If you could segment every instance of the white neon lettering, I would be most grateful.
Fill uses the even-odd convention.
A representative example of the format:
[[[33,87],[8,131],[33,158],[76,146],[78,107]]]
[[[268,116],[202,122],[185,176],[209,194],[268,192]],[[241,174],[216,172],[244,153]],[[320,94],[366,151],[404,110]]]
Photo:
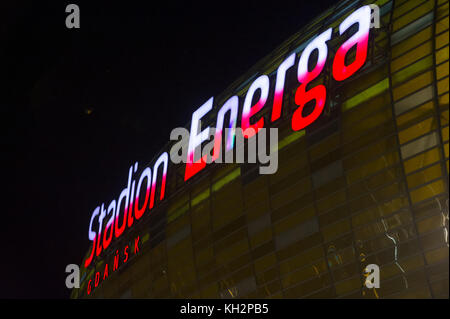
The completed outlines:
[[[213,96],[208,101],[201,106],[193,113],[192,118],[191,125],[189,142],[188,151],[188,162],[196,162],[195,154],[195,149],[203,142],[207,140],[209,136],[209,128],[211,127],[207,127],[199,133],[199,131],[201,128],[201,120],[208,112],[212,110],[213,104]]]
[[[226,113],[230,111],[230,120],[228,128],[229,128],[229,133],[226,139],[226,150],[229,150],[233,148],[234,135],[234,131],[232,130],[236,128],[237,117],[238,113],[239,101],[237,96],[233,96],[227,100],[223,105],[219,111],[217,116],[216,131],[216,135],[221,134],[224,128],[224,118]]]
[[[258,130],[264,126],[264,118],[259,119],[256,124],[250,125],[250,118],[258,112],[263,108],[267,100],[269,92],[270,82],[268,75],[262,75],[254,80],[254,81],[249,88],[244,101],[241,122],[242,130],[247,130],[248,128],[252,128],[257,131],[254,133],[257,134]],[[254,95],[257,90],[261,90],[259,101],[253,106],[251,105]],[[250,138],[255,134],[249,134],[245,137]]]
[[[302,53],[299,61],[298,68],[297,76],[300,83],[306,83],[315,78],[321,73],[325,64],[327,58],[328,52],[328,48],[326,42],[331,39],[332,29],[330,28],[318,36],[312,41],[307,46]],[[318,51],[318,57],[316,65],[314,69],[310,72],[308,69],[309,60],[312,52],[317,49]]]
[[[91,216],[88,235],[90,241],[92,241],[94,240],[96,236],[96,232],[92,231],[92,226],[94,218],[99,214],[100,208],[101,207],[96,207]]]
[[[292,53],[289,57],[284,60],[279,66],[277,70],[277,74],[275,88],[274,100],[271,119],[272,122],[276,120],[281,116],[283,96],[285,83],[286,73],[288,69],[292,67],[295,63],[295,58],[296,54]]]

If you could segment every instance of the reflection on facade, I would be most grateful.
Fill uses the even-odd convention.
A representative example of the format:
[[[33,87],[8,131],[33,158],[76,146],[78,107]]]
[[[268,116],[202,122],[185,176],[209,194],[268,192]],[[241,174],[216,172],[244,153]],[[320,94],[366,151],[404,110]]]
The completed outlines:
[[[279,121],[279,169],[275,175],[259,175],[256,165],[224,164],[211,165],[186,184],[183,179],[184,165],[173,165],[169,171],[165,200],[114,245],[121,248],[128,244],[132,252],[134,239],[140,236],[139,252],[113,272],[87,295],[87,283],[97,271],[103,276],[106,260],[113,257],[115,250],[95,260],[82,275],[82,287],[73,291],[72,297],[224,298],[449,298],[448,196],[449,112],[449,2],[441,0],[406,0],[348,1],[338,3],[288,40],[217,97],[219,104],[235,94],[243,98],[255,74],[268,74],[272,80],[278,66],[291,52],[300,52],[308,39],[329,27],[335,29],[354,9],[373,2],[380,7],[381,28],[371,30],[368,58],[364,67],[347,81],[338,82],[331,80],[328,62],[318,82],[327,86],[327,104],[324,112],[316,123],[299,132],[292,132],[290,120],[295,109],[294,97],[298,84],[294,72],[288,73],[282,117]],[[363,269],[369,264],[380,265],[381,281],[380,289],[366,289]],[[332,56],[341,43],[330,41],[328,53]],[[270,107],[261,111],[270,123]]]

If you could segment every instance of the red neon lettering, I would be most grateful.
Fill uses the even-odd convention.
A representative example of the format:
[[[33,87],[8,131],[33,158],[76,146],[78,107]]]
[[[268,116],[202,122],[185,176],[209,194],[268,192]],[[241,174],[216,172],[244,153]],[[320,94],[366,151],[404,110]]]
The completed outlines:
[[[145,211],[148,203],[150,193],[151,183],[151,170],[148,166],[142,173],[138,182],[137,189],[137,193],[135,201],[135,216],[137,220],[141,218]],[[143,205],[140,209],[139,206],[139,196],[142,186],[144,179],[146,179],[147,183],[145,195],[145,200]]]
[[[90,294],[92,289],[91,284],[92,280],[90,279],[87,286],[87,290],[88,296]]]
[[[324,85],[318,85],[307,91],[305,91],[306,85],[302,83],[299,87],[296,92],[295,99],[295,103],[300,107],[293,113],[292,125],[292,129],[296,131],[300,130],[306,127],[315,121],[321,114],[323,110],[325,104],[326,98],[326,89]],[[315,99],[315,106],[313,112],[304,118],[302,114],[305,104]]]
[[[338,81],[342,81],[348,78],[361,68],[365,63],[367,56],[368,43],[371,17],[371,10],[369,6],[364,6],[354,12],[341,23],[339,30],[341,35],[353,25],[357,22],[359,29],[355,34],[345,42],[341,46],[336,53],[333,64],[333,68],[332,70],[334,79]],[[350,65],[346,66],[345,63],[346,56],[350,49],[355,46],[356,44],[356,53],[355,60]]]
[[[105,226],[104,234],[103,239],[103,248],[105,251],[111,242],[114,231],[114,224],[116,209],[116,201],[114,200],[113,199],[109,205],[107,213],[111,216],[107,222]],[[107,237],[108,229],[111,229],[109,237]]]
[[[108,264],[106,264],[105,267],[103,278],[104,281],[108,276]]]
[[[187,159],[186,167],[185,172],[185,182],[190,178],[196,174],[206,166],[207,157],[203,156],[199,161],[194,162],[196,150],[201,144],[209,138],[209,127],[205,128],[204,130],[200,131],[201,127],[201,119],[212,109],[213,105],[213,98],[211,98],[197,109],[192,115],[191,126],[189,140]]]
[[[324,85],[318,85],[306,91],[307,84],[319,76],[323,69],[327,59],[328,49],[326,42],[331,38],[332,29],[330,28],[315,38],[304,50],[300,58],[298,69],[298,79],[301,84],[298,88],[295,95],[295,102],[299,107],[294,113],[292,119],[292,130],[297,131],[303,129],[315,121],[321,114],[325,105],[326,95],[326,89]],[[312,53],[316,48],[318,51],[318,57],[316,65],[312,71],[308,70],[309,59]],[[303,116],[303,110],[306,104],[311,101],[315,101],[314,110],[306,116]]]
[[[129,207],[128,206],[130,198],[131,176],[132,176],[133,166],[131,166],[129,170],[128,181],[127,188],[123,189],[120,195],[117,204],[117,206],[115,224],[115,237],[117,238],[121,236],[121,235],[124,231],[127,225],[127,215]],[[121,208],[122,203],[123,201],[124,209],[124,214],[122,222],[122,226],[119,227],[120,208]]]
[[[100,275],[100,273],[98,272],[96,272],[95,277],[95,287],[97,287],[99,283]]]
[[[131,202],[128,208],[128,222],[127,224],[129,229],[131,227],[134,221],[132,210],[133,206],[133,202]]]
[[[116,255],[114,257],[113,271],[117,270],[118,269],[119,257],[118,251],[116,251]]]
[[[274,101],[272,110],[271,121],[273,122],[280,118],[282,109],[283,95],[284,92],[285,78],[287,70],[294,65],[295,61],[295,53],[293,53],[281,63],[277,70],[277,74],[275,88]]]
[[[95,236],[93,241],[92,250],[90,256],[85,261],[85,268],[87,268],[89,266],[93,259],[94,253],[96,246],[96,240],[97,236]]]
[[[111,226],[106,225],[103,240],[103,248],[106,249],[108,247],[111,242],[113,236],[114,230],[114,225],[109,225]],[[110,227],[111,231],[109,236],[107,239],[107,232]]]
[[[142,208],[139,209],[138,205],[139,203],[139,197],[136,198],[135,205],[135,215],[136,219],[139,219],[144,213],[148,202],[149,196],[149,191],[147,191],[144,203],[142,207]]]
[[[262,75],[255,80],[252,84],[247,92],[244,102],[243,106],[241,122],[242,131],[244,132],[249,128],[253,129],[256,132],[252,134],[243,135],[247,138],[251,138],[253,135],[258,133],[260,129],[264,127],[264,118],[262,117],[254,124],[250,124],[250,118],[253,116],[263,108],[266,102],[268,95],[270,83],[269,77],[266,75]],[[261,93],[258,101],[255,105],[251,106],[252,101],[255,94],[258,89]],[[251,130],[246,132],[252,132]]]
[[[159,165],[160,167],[162,164],[163,169],[161,181],[160,196],[160,200],[163,200],[165,195],[165,188],[167,171],[168,163],[168,155],[165,151],[158,159],[154,164],[153,173],[152,189],[151,190],[149,209],[152,209],[154,205],[154,201],[156,189]]]
[[[134,243],[135,243],[134,248],[134,252],[136,255],[138,251],[139,253],[139,246],[138,248],[139,240],[139,236],[135,239]]]
[[[186,181],[206,167],[206,164],[207,156],[203,156],[199,161],[195,162],[193,162],[193,157],[194,153],[192,155],[186,164],[185,177],[185,181]]]
[[[127,227],[131,228],[135,216],[137,220],[144,214],[148,204],[149,210],[153,208],[155,200],[157,176],[159,166],[163,165],[162,177],[159,200],[164,200],[168,160],[168,155],[165,151],[158,159],[153,168],[153,176],[150,167],[143,171],[135,189],[136,181],[132,180],[133,166],[130,167],[127,187],[123,189],[117,201],[113,200],[110,204],[106,215],[103,205],[96,208],[92,214],[89,229],[89,239],[92,243],[92,249],[84,264],[86,268],[93,262],[95,250],[97,256],[110,245],[114,233],[115,237],[120,237]],[[322,83],[308,89],[309,84],[320,76],[327,61],[328,49],[326,42],[331,39],[332,27],[311,40],[302,53],[298,65],[297,77],[300,84],[295,93],[295,103],[299,106],[293,113],[291,126],[294,131],[304,129],[318,119],[324,109],[327,97],[327,89]],[[368,45],[371,17],[371,11],[370,6],[363,6],[348,16],[339,26],[340,36],[353,26],[358,23],[358,31],[340,46],[337,51],[332,66],[332,73],[335,80],[342,81],[348,78],[360,69],[367,60]],[[250,119],[263,109],[269,96],[270,82],[268,75],[260,75],[250,86],[245,97],[241,117],[241,129],[245,138],[249,138],[258,133],[259,129],[264,127],[264,117],[259,118],[254,124],[250,124]],[[194,163],[194,155],[196,148],[210,138],[209,126],[201,130],[201,119],[211,111],[213,106],[213,98],[211,98],[193,113],[192,117],[185,177],[185,182],[206,167],[207,156],[202,157]],[[236,127],[239,100],[237,96],[232,96],[222,107],[218,113],[214,146],[212,160],[217,160],[221,150],[222,132],[225,113],[230,112],[229,128]],[[278,66],[271,119],[272,123],[281,117],[283,96],[287,70],[295,64],[295,53],[293,53]],[[139,196],[143,181],[147,177],[147,186],[143,206],[139,209]],[[315,67],[309,72],[309,61],[311,56],[314,51],[318,51],[318,57]],[[356,46],[355,60],[348,65],[345,64],[348,52]],[[226,151],[233,149],[234,131],[227,135]],[[114,258],[113,271],[118,270],[119,256],[118,251]],[[93,222],[98,215],[98,235],[92,230]],[[310,103],[315,105],[309,114],[304,114],[305,106]],[[102,230],[103,220],[107,215],[111,217],[104,228],[102,242]],[[134,254],[139,253],[139,236],[135,240]],[[128,248],[126,245],[124,263],[129,259]],[[258,100],[253,106],[253,100],[258,90],[260,92]],[[123,217],[120,218],[120,210],[123,206]],[[104,278],[108,276],[108,270],[106,266]],[[133,167],[136,174],[137,162]],[[98,285],[96,273],[95,284]]]
[[[128,252],[129,246],[127,245],[124,250],[124,253],[126,257],[125,258],[123,262],[126,263],[128,259]]]
[[[99,256],[102,250],[101,231],[98,236],[99,240],[97,240],[96,251],[96,256]]]
[[[133,214],[133,201],[135,198],[135,182],[133,179],[131,186],[131,193],[130,200],[128,208],[128,222],[127,224],[129,229],[131,227],[134,221]],[[134,166],[134,173],[136,173],[138,167],[138,163],[136,162]]]

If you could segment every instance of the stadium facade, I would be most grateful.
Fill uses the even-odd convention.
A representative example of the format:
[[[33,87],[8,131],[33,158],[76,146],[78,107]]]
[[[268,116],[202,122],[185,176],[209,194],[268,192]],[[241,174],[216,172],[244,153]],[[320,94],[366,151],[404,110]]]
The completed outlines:
[[[101,230],[89,237],[93,241],[82,264],[81,287],[72,291],[72,298],[414,298],[449,298],[448,196],[449,140],[449,2],[441,0],[391,0],[365,1],[345,0],[331,7],[258,63],[214,100],[212,109],[202,120],[207,125],[214,126],[219,108],[234,95],[238,97],[240,112],[250,87],[264,74],[269,81],[269,93],[262,106],[250,114],[253,122],[263,118],[265,126],[279,128],[278,171],[270,175],[259,175],[258,164],[210,164],[187,178],[186,164],[167,163],[161,187],[151,191],[151,210],[141,212],[121,235],[102,243]],[[363,34],[345,49],[345,45],[363,26],[347,19],[355,12],[373,3],[379,7],[379,25],[372,19],[366,43]],[[310,64],[322,65],[320,71],[305,83],[300,75],[301,57],[319,35],[326,37],[325,60],[321,62],[321,47],[317,44],[305,71],[312,73]],[[364,268],[371,263],[380,266],[380,288],[366,288]],[[302,126],[301,120],[314,113],[321,101],[321,92],[312,88],[325,88],[323,109],[312,123]],[[276,86],[282,63],[286,66],[281,94]],[[171,146],[171,141],[151,163],[154,175],[159,165],[153,166]],[[311,90],[319,94],[310,100],[301,101]],[[151,190],[144,188],[141,198],[145,198],[144,210]],[[142,168],[136,168],[136,176],[144,174]],[[103,224],[105,239],[108,228],[105,220]],[[342,26],[345,21],[351,24],[346,28]]]

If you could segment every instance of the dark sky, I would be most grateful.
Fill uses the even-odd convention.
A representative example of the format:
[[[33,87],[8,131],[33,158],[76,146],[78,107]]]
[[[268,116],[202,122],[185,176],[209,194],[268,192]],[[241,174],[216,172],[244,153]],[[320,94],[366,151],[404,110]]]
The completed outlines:
[[[69,290],[65,288],[65,266],[70,263],[80,263],[89,245],[87,232],[91,211],[101,202],[110,200],[124,187],[129,166],[136,161],[147,162],[167,143],[171,129],[189,123],[192,112],[210,97],[217,95],[253,65],[336,1],[325,0],[291,1],[147,1],[35,1],[0,1],[1,43],[0,47],[1,75],[6,81],[2,86],[2,143],[7,161],[3,175],[4,207],[0,234],[2,238],[0,298],[68,298]],[[81,29],[66,29],[65,24],[65,6],[70,3],[79,4],[81,12]]]

